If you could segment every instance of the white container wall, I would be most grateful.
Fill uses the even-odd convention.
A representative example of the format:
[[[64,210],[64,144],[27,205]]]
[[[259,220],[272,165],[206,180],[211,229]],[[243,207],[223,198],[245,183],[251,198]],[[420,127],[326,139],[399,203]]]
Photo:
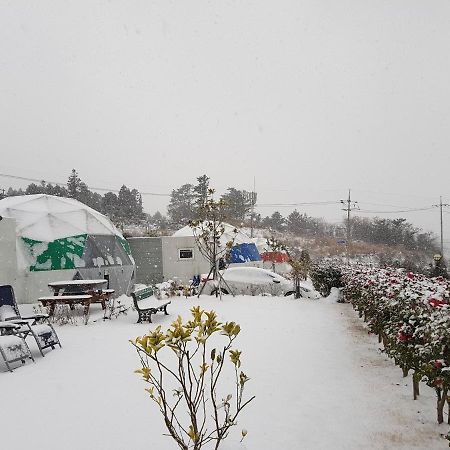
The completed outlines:
[[[210,266],[209,262],[203,256],[200,252],[193,236],[172,236],[168,237],[162,237],[162,248],[163,264],[164,280],[177,279],[186,283],[193,279],[193,275],[206,274],[209,272]]]

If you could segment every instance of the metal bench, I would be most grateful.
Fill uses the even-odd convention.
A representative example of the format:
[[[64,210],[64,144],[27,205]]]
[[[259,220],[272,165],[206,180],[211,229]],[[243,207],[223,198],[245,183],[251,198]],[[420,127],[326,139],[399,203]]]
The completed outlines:
[[[171,302],[169,301],[165,303],[161,304],[157,304],[144,308],[140,307],[139,302],[140,301],[147,298],[152,296],[154,292],[151,287],[148,287],[131,293],[133,300],[134,305],[139,315],[137,323],[147,320],[151,323],[152,322],[151,317],[152,315],[157,313],[158,311],[163,312],[168,316],[167,307]],[[156,298],[154,302],[157,302]]]

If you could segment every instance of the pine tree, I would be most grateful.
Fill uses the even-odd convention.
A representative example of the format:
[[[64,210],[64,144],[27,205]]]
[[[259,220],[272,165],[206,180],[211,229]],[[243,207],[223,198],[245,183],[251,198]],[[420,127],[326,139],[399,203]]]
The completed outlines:
[[[32,183],[26,188],[25,193],[27,195],[41,194],[45,193],[45,182],[43,187],[42,183],[39,185]]]
[[[284,230],[285,222],[285,218],[277,211],[275,211],[270,217],[266,217],[263,221],[263,225],[267,227],[271,228],[277,231],[282,231]]]
[[[81,181],[76,170],[72,168],[72,171],[68,179],[67,183],[68,197],[76,199],[78,199],[78,196],[81,190]]]
[[[133,216],[133,197],[131,192],[129,188],[124,185],[123,184],[119,191],[118,198],[118,215],[119,219],[123,224],[128,223]]]
[[[10,187],[7,192],[6,195],[7,197],[14,196],[25,195],[25,192],[20,188],[17,190]]]
[[[185,184],[177,189],[172,191],[170,202],[168,208],[168,216],[173,226],[180,227],[187,225],[190,221],[198,218],[195,205],[195,196],[193,184]]]
[[[119,215],[118,198],[116,194],[112,192],[108,192],[104,194],[102,200],[102,204],[101,209],[102,213],[107,215],[114,223]]]
[[[144,219],[145,215],[143,211],[143,208],[142,197],[138,190],[134,188],[134,189],[131,190],[132,204],[132,214],[131,219],[136,223]]]
[[[294,234],[300,234],[302,230],[303,232],[304,226],[304,224],[303,215],[301,214],[296,210],[292,211],[287,218],[287,230]]]
[[[166,217],[162,215],[158,210],[154,215],[149,217],[150,223],[151,223],[155,226],[154,227],[160,230],[166,230],[168,227],[168,222]]]
[[[229,219],[233,219],[236,221],[242,222],[246,219],[248,214],[251,210],[252,206],[252,198],[246,191],[238,190],[232,187],[228,188],[228,189],[226,194],[222,195],[221,199],[224,204],[224,213]]]
[[[204,210],[208,198],[208,194],[209,184],[210,178],[206,174],[197,178],[197,185],[193,187],[194,197],[195,198],[194,202],[195,208],[200,215]]]

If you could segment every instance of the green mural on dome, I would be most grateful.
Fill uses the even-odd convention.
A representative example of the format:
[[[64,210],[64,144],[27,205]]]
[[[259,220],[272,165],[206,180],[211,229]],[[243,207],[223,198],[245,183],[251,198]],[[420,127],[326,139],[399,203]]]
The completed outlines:
[[[127,240],[118,236],[116,236],[117,239],[121,245],[127,255],[131,255],[131,249],[129,244]]]
[[[27,248],[32,259],[32,263],[29,270],[34,271],[59,270],[64,269],[72,269],[80,267],[84,267],[84,262],[82,258],[84,251],[87,238],[87,234],[73,236],[59,239],[49,242],[38,241],[23,237],[22,240]]]

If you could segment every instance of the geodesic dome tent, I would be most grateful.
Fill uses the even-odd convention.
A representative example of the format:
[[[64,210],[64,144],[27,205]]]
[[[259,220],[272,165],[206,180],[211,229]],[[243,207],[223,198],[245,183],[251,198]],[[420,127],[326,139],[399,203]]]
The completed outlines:
[[[104,215],[73,199],[40,194],[10,197],[0,200],[0,216],[15,219],[16,223],[18,273],[23,275],[28,289],[27,296],[29,301],[36,301],[35,295],[47,295],[49,291],[47,285],[48,281],[68,280],[73,278],[84,279],[100,279],[107,273],[110,279],[110,287],[115,290],[117,295],[129,292],[134,281],[134,262],[127,242],[116,227]]]

